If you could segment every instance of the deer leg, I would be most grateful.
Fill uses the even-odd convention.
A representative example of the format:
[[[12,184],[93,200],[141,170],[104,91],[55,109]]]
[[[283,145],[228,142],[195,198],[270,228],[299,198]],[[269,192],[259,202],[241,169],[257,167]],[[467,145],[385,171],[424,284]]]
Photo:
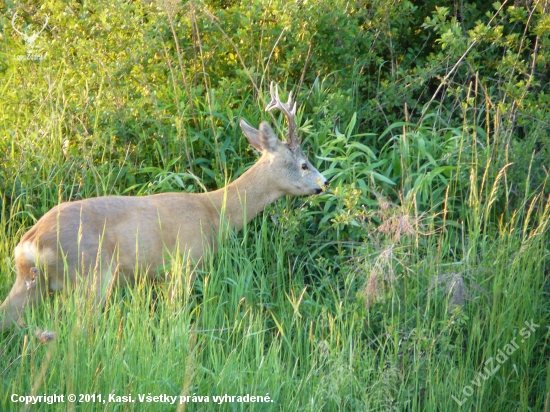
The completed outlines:
[[[46,294],[46,284],[44,275],[35,267],[32,267],[27,270],[19,271],[15,283],[7,297],[0,307],[0,332],[4,331],[15,324],[21,324],[21,318],[27,308],[31,308],[40,304]],[[53,339],[56,336],[50,332],[35,330],[34,335],[39,338],[42,343]]]
[[[107,300],[111,294],[114,286],[115,286],[118,269],[118,267],[114,268],[112,262],[108,264],[105,264],[99,274],[95,276],[91,285],[90,284],[91,290],[90,291],[94,296],[95,303],[99,309],[104,308]]]
[[[168,282],[168,296],[170,300],[174,302],[185,296],[189,296],[193,287],[194,282],[196,275],[196,271],[202,269],[203,262],[200,256],[196,264],[193,259],[194,257],[188,253],[182,256],[182,260],[183,264],[181,270],[171,274],[167,280]]]
[[[96,316],[100,314],[112,292],[113,288],[116,284],[118,268],[113,261],[102,256],[101,262],[95,265],[95,267],[90,269],[87,276],[80,279],[75,291],[82,298],[87,302],[87,307],[91,312],[91,316]]]

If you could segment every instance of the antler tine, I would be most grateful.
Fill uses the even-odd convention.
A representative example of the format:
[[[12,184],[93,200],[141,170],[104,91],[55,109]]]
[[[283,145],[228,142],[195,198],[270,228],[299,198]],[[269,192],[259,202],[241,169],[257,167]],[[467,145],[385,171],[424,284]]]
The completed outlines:
[[[296,112],[296,103],[292,101],[292,92],[289,93],[289,97],[287,103],[282,103],[280,100],[278,90],[278,86],[276,86],[274,82],[271,82],[270,87],[271,102],[267,105],[265,110],[269,111],[276,108],[282,111],[285,115],[289,116],[295,116]]]
[[[287,103],[282,103],[279,97],[278,88],[272,80],[270,87],[271,102],[266,107],[265,111],[269,111],[275,108],[281,110],[287,119],[288,129],[287,142],[291,148],[299,147],[300,145],[299,141],[297,137],[295,116],[296,112],[296,102],[292,102],[292,92],[289,93],[289,97]]]

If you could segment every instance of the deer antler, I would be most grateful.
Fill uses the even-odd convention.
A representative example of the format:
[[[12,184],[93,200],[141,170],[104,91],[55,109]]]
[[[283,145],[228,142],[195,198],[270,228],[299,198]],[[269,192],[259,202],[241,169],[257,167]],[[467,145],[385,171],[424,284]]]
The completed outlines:
[[[42,28],[37,34],[37,36],[42,33],[45,29],[47,25],[49,20],[49,16],[46,15],[46,18],[44,24]]]
[[[271,101],[264,110],[269,111],[273,109],[279,109],[286,117],[288,124],[288,129],[287,142],[290,148],[294,149],[301,146],[297,135],[297,128],[295,119],[296,109],[296,103],[292,101],[292,92],[289,93],[289,97],[287,103],[281,103],[278,93],[278,87],[271,81],[270,88]]]
[[[25,36],[25,34],[19,31],[15,26],[15,20],[17,16],[17,10],[12,17],[12,26],[13,28],[19,35],[24,36]]]
[[[27,34],[20,31],[16,28],[15,22],[17,15],[17,10],[12,17],[12,26],[15,31],[24,38],[24,39],[28,46],[32,47],[34,43],[38,37],[45,29],[48,23],[49,19],[47,15],[44,24],[40,31],[37,33],[32,34],[34,35],[28,36]]]

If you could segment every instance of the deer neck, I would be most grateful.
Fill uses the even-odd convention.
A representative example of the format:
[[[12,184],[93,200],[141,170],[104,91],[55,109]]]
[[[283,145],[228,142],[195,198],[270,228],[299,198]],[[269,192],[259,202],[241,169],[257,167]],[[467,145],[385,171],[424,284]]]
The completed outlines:
[[[283,195],[272,182],[273,178],[269,170],[270,155],[264,155],[257,163],[237,179],[225,187],[207,194],[210,200],[217,211],[231,227],[238,231],[242,229],[245,223],[249,222],[257,215],[264,210],[266,206],[272,203]]]

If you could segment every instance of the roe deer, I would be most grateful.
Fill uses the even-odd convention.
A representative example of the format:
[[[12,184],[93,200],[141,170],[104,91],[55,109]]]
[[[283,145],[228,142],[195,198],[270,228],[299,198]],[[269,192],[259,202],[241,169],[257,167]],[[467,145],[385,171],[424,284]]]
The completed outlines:
[[[138,267],[150,278],[157,276],[155,268],[162,267],[165,250],[186,254],[194,264],[200,265],[204,246],[215,250],[217,243],[216,238],[224,219],[234,230],[239,230],[268,205],[284,195],[302,195],[319,194],[328,186],[328,182],[309,162],[300,147],[295,120],[296,106],[290,93],[288,103],[282,103],[272,82],[270,89],[271,99],[265,110],[278,109],[284,113],[288,124],[288,135],[284,144],[276,135],[268,123],[263,121],[257,130],[241,119],[240,125],[250,144],[262,153],[261,158],[240,177],[222,189],[201,194],[169,193],[138,197],[126,196],[108,196],[62,203],[48,211],[21,239],[14,252],[17,275],[16,280],[8,296],[0,307],[0,333],[19,321],[25,309],[39,304],[48,291],[62,290],[68,280],[72,284],[85,281],[88,293],[92,293],[98,305],[103,302],[110,287],[122,284],[133,284]]]

